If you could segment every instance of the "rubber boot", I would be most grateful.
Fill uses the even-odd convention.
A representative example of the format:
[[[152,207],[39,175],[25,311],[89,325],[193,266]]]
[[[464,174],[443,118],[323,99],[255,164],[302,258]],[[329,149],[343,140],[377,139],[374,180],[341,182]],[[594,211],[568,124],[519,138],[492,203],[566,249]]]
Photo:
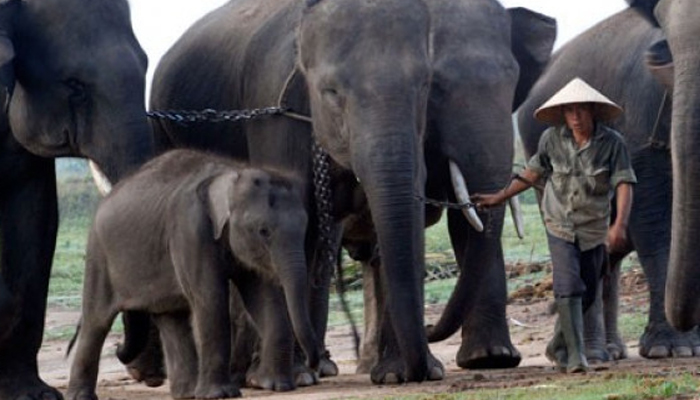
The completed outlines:
[[[566,372],[568,361],[568,357],[566,344],[561,327],[561,323],[559,317],[557,317],[553,336],[547,345],[545,354],[548,360],[554,363],[561,372]]]
[[[559,298],[556,300],[561,328],[566,345],[568,358],[567,363],[566,372],[570,373],[585,372],[589,368],[585,354],[585,348],[583,338],[583,324],[582,301],[581,297],[569,297],[567,298]]]

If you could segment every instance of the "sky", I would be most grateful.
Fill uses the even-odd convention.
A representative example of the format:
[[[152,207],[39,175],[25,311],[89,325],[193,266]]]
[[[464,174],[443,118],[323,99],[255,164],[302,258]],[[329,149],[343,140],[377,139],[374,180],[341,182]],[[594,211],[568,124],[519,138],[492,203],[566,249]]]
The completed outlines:
[[[225,3],[228,0],[129,0],[131,6],[132,22],[136,36],[149,57],[149,69],[147,78],[150,83],[153,72],[160,58],[191,24],[210,11]],[[556,18],[558,22],[558,37],[554,47],[557,48],[581,32],[609,16],[625,8],[627,3],[623,0],[585,0],[581,1],[565,0],[498,0],[506,7],[524,7]]]

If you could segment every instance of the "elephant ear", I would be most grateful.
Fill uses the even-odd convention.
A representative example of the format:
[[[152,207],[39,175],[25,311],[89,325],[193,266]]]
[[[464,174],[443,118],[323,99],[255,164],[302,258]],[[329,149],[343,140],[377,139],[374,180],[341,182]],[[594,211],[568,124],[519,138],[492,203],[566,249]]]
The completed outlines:
[[[550,59],[557,33],[557,23],[555,19],[542,14],[537,13],[525,8],[520,7],[508,9],[511,20],[511,43],[512,51],[520,66],[520,74],[517,86],[512,109],[514,111],[520,106],[527,96],[530,90],[545,68]]]
[[[629,6],[637,11],[656,27],[660,26],[658,21],[654,13],[656,7],[660,0],[626,0]]]
[[[666,39],[662,39],[650,46],[645,55],[646,64],[652,75],[668,90],[672,92],[673,90],[674,76],[674,67],[673,58],[668,43]]]
[[[14,0],[0,0],[0,92],[5,110],[9,104],[9,100],[14,88],[15,80],[14,67],[15,51],[14,46],[9,35],[9,26],[16,8],[18,1]]]
[[[3,108],[6,112],[13,91],[15,80],[13,63],[15,56],[14,47],[6,32],[0,30],[0,94],[3,104]]]
[[[212,180],[208,188],[207,195],[209,215],[211,220],[213,231],[213,235],[216,240],[221,238],[224,229],[231,215],[232,198],[232,194],[235,183],[239,175],[237,172],[230,172],[218,176]]]

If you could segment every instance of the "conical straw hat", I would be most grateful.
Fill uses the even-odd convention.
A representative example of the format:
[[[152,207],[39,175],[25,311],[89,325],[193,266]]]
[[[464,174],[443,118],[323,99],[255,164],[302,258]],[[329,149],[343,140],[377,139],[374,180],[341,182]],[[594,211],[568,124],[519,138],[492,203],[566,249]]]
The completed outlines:
[[[540,121],[556,125],[564,123],[563,113],[561,107],[562,105],[576,103],[594,103],[594,119],[601,121],[606,121],[614,119],[623,112],[622,108],[593,88],[584,81],[577,77],[571,81],[554,95],[534,112],[534,117]]]

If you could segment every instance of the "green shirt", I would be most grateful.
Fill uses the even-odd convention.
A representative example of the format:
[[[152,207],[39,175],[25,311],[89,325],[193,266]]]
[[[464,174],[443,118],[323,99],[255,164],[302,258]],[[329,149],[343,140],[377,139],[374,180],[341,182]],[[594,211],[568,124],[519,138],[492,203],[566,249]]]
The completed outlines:
[[[570,242],[578,241],[580,249],[584,251],[591,249],[605,242],[610,221],[611,201],[618,183],[636,183],[636,178],[624,140],[618,132],[597,122],[593,136],[583,148],[578,148],[571,131],[565,125],[548,128],[543,134],[538,145],[538,152],[529,161],[527,167],[546,179],[542,207],[546,229],[550,234]]]

